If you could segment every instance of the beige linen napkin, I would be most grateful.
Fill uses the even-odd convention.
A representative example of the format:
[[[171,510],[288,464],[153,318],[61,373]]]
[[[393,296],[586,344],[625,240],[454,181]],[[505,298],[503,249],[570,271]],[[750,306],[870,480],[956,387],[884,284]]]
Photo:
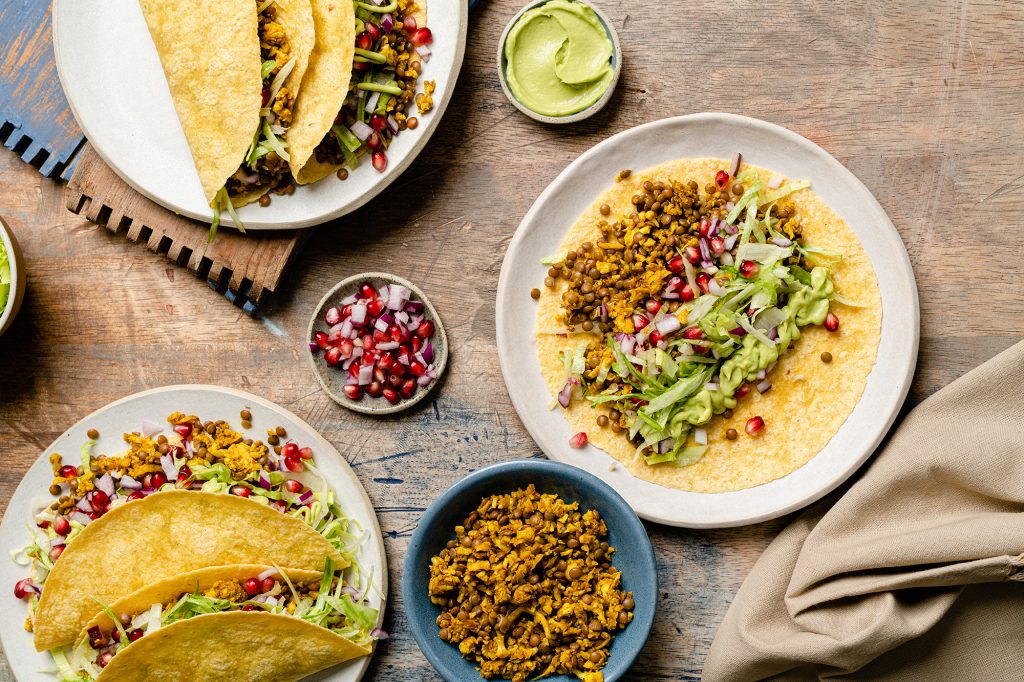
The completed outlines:
[[[792,522],[765,551],[740,589],[715,638],[704,669],[705,682],[775,679],[794,680],[1024,680],[1024,583],[1024,476],[1024,341],[941,390],[910,413],[860,477],[838,501],[825,500]]]

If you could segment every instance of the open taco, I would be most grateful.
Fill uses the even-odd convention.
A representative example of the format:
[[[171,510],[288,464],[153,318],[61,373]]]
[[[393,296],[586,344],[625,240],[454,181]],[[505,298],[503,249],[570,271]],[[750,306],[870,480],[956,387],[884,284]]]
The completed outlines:
[[[327,558],[339,569],[350,564],[329,540],[303,520],[247,498],[234,495],[188,490],[167,490],[113,508],[77,532],[50,569],[32,619],[36,650],[43,651],[72,643],[89,620],[103,609],[99,602],[108,604],[145,586],[181,573],[214,565],[263,562],[300,569],[320,570]]]
[[[813,458],[838,431],[859,400],[874,362],[880,337],[881,305],[876,277],[864,248],[845,222],[803,180],[791,181],[763,168],[740,165],[738,156],[733,162],[713,159],[680,159],[638,172],[623,172],[570,229],[559,253],[544,262],[548,270],[543,291],[538,291],[537,344],[540,367],[554,402],[577,433],[569,444],[577,448],[589,442],[609,453],[638,477],[669,487],[708,493],[745,489],[785,476]]]
[[[215,214],[213,235],[223,209],[231,213],[237,227],[242,225],[233,214],[235,208],[256,200],[271,190],[284,191],[292,184],[289,172],[288,133],[295,104],[314,47],[315,33],[310,0],[225,0],[198,6],[178,0],[140,0],[140,4],[161,61],[178,117],[189,144],[205,196]]]
[[[328,559],[320,571],[285,568],[258,563],[207,567],[155,582],[108,604],[87,623],[74,646],[55,653],[61,680],[81,682],[116,680],[220,680],[281,681],[296,680],[333,665],[370,653],[379,612],[368,605]]]
[[[312,0],[316,29],[316,48],[311,57],[302,95],[297,102],[291,136],[292,172],[299,185],[315,182],[345,167],[354,168],[363,154],[371,154],[373,167],[382,172],[387,164],[386,151],[394,136],[408,127],[415,127],[417,122],[409,123],[408,109],[414,101],[421,115],[432,107],[433,82],[425,82],[423,94],[415,94],[423,62],[429,59],[432,36],[427,26],[426,0],[392,0],[388,2]]]

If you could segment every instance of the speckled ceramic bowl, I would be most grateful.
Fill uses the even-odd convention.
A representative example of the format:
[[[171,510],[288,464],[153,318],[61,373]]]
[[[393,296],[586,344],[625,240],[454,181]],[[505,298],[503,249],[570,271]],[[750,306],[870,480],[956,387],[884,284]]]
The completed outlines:
[[[0,335],[6,332],[12,324],[23,302],[25,292],[26,276],[24,259],[17,241],[13,233],[0,217],[0,242],[7,253],[10,266],[11,282],[7,303],[3,312],[0,316]]]
[[[329,327],[324,320],[324,314],[330,307],[339,307],[341,301],[358,290],[359,286],[367,281],[378,290],[385,285],[398,284],[411,289],[414,299],[424,303],[424,317],[435,322],[435,333],[431,340],[434,348],[436,378],[432,383],[417,390],[416,394],[393,405],[382,397],[374,398],[366,396],[357,401],[348,398],[342,391],[347,372],[327,365],[322,352],[308,353],[313,370],[324,391],[337,403],[349,409],[366,414],[392,414],[408,409],[425,398],[440,382],[447,365],[448,355],[448,340],[443,324],[434,307],[420,289],[405,279],[391,274],[379,272],[366,272],[349,277],[335,285],[321,300],[312,315],[307,334],[307,340],[311,341],[315,332],[320,331],[328,332]]]
[[[512,92],[507,83],[507,60],[504,53],[506,39],[511,29],[527,11],[550,1],[548,0],[534,0],[523,7],[506,26],[498,43],[497,64],[500,84],[505,95],[514,106],[532,119],[545,123],[558,124],[574,123],[589,118],[605,107],[610,99],[618,83],[621,72],[621,49],[618,35],[609,18],[594,4],[580,0],[573,0],[592,9],[601,21],[613,45],[611,63],[613,70],[612,78],[604,94],[592,105],[576,113],[563,116],[550,116],[538,113],[521,103]]]
[[[568,502],[577,501],[584,510],[597,509],[609,529],[608,542],[616,550],[611,563],[622,573],[623,589],[632,592],[636,606],[633,621],[615,634],[608,663],[602,671],[606,682],[626,679],[631,666],[643,647],[652,628],[658,594],[657,566],[653,549],[643,524],[622,497],[597,477],[573,466],[541,459],[532,459],[500,463],[480,470],[466,477],[441,494],[424,513],[408,547],[403,567],[402,586],[406,614],[413,634],[424,655],[443,678],[450,682],[468,682],[481,679],[474,664],[463,658],[457,648],[439,638],[436,621],[441,609],[431,602],[428,593],[430,559],[439,553],[454,536],[454,529],[489,495],[511,492],[533,483],[540,493],[555,493]],[[575,677],[555,676],[544,679],[549,682],[577,682]]]

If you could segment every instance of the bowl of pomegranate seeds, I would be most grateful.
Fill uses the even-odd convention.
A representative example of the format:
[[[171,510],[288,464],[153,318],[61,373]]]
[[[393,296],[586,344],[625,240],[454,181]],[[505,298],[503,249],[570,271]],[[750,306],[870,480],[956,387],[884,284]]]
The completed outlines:
[[[308,331],[310,359],[319,383],[333,400],[345,407],[365,414],[391,414],[408,408],[422,400],[434,387],[446,367],[448,354],[447,337],[436,311],[426,297],[416,286],[401,278],[387,273],[371,272],[352,276],[339,283],[324,296],[312,317]]]

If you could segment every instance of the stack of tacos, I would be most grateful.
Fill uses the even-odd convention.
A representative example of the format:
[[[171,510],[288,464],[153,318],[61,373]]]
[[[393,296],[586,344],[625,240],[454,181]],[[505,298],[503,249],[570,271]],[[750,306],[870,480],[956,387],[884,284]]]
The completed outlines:
[[[297,185],[317,181],[347,166],[354,169],[363,153],[369,153],[378,172],[387,166],[386,150],[395,134],[418,123],[405,114],[414,101],[421,114],[431,110],[433,82],[425,82],[423,93],[416,95],[417,81],[430,54],[425,0],[392,0],[388,2],[349,0],[223,0],[196,11],[195,5],[178,0],[139,0],[163,67],[178,117],[188,142],[205,196],[214,211],[211,240],[225,210],[238,228],[245,230],[234,209],[252,202],[269,203],[268,193],[291,194]]]

